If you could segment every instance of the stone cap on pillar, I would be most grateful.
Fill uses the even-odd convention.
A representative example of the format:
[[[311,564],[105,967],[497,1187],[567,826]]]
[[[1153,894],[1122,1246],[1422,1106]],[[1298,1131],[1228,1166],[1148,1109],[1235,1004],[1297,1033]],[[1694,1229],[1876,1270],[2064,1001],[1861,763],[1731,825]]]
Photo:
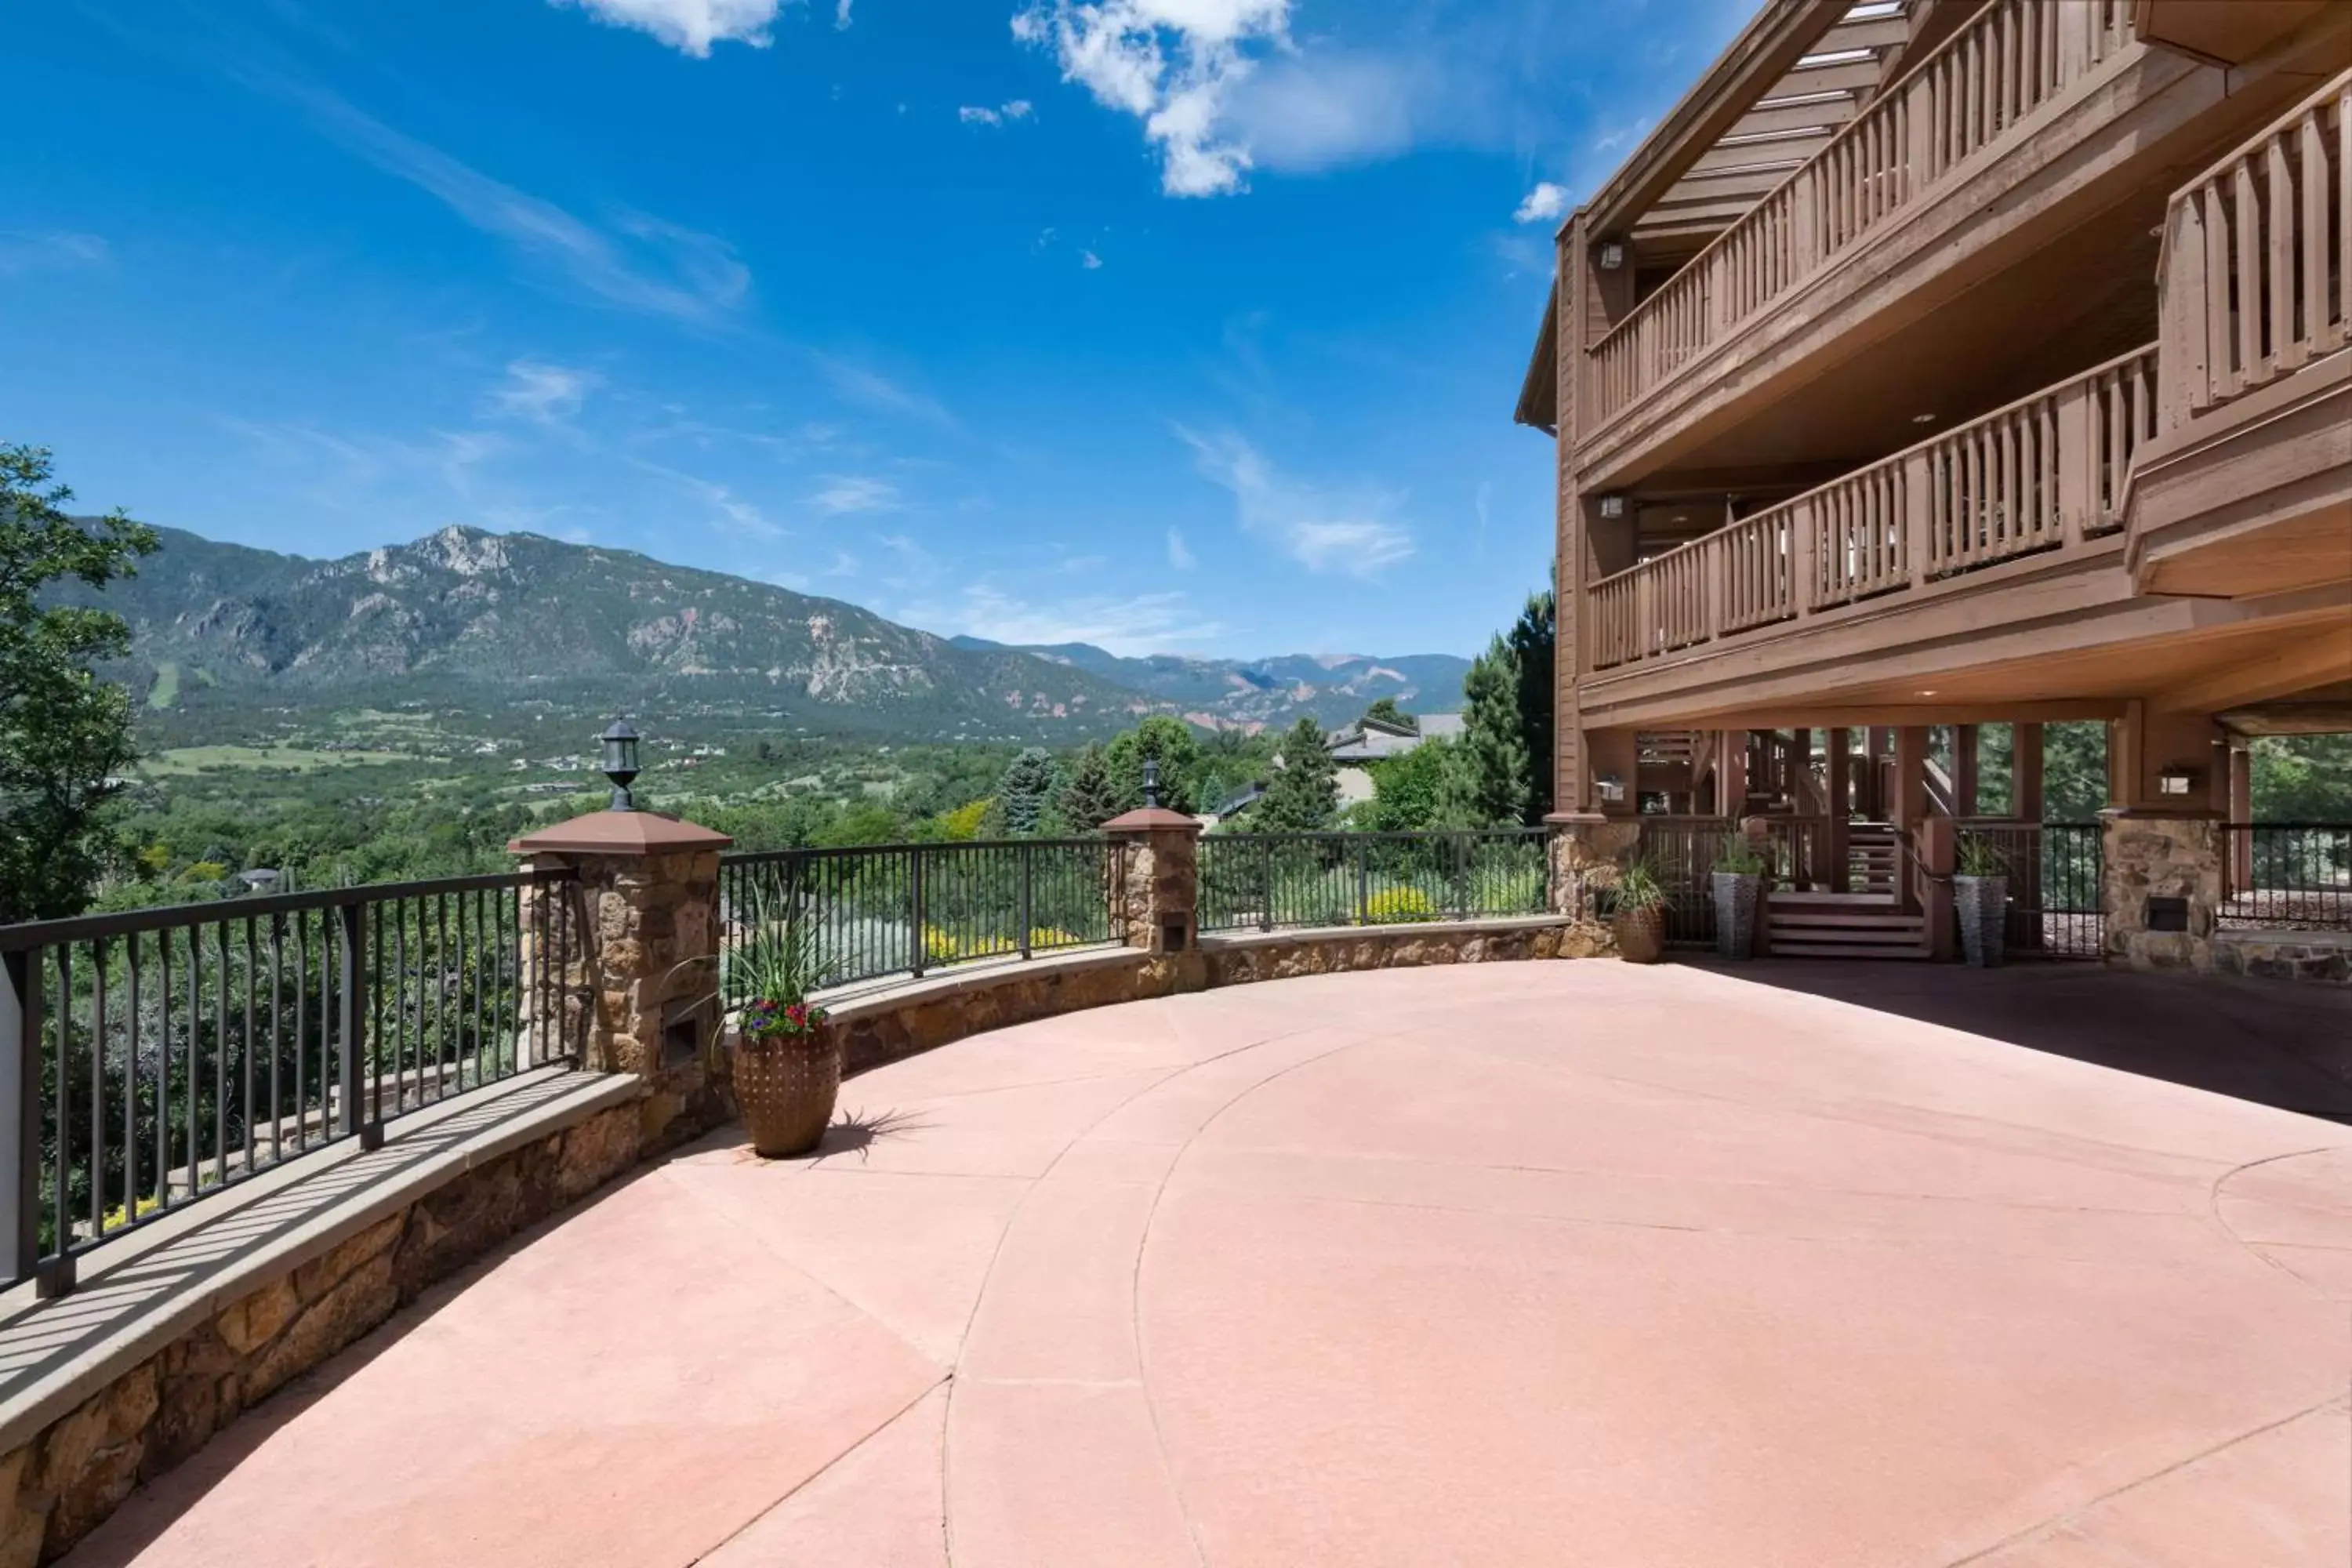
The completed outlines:
[[[727,835],[656,812],[604,810],[588,814],[511,839],[507,847],[512,854],[564,853],[627,857],[721,850],[735,842]]]
[[[1203,826],[1198,818],[1168,808],[1153,806],[1135,809],[1106,821],[1100,826],[1106,834],[1137,834],[1153,831],[1179,830],[1200,834]]]
[[[1593,812],[1569,811],[1548,813],[1541,820],[1545,826],[1589,826],[1605,823],[1610,820],[1604,814]]]

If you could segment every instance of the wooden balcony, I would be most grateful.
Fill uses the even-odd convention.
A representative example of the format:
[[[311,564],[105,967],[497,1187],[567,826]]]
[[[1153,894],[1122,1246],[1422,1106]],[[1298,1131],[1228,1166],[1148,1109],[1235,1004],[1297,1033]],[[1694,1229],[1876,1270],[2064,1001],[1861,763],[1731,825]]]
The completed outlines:
[[[1604,425],[1659,390],[1707,352],[1830,270],[1900,216],[1934,199],[1989,149],[2023,134],[2043,106],[2114,65],[2134,47],[2130,0],[1995,0],[1841,129],[1816,154],[1590,349],[1581,401],[1588,430]]]
[[[1972,573],[2024,556],[2114,551],[2132,454],[2156,429],[2156,350],[2140,350],[1591,585],[1586,596],[1584,669],[1600,671],[1657,661],[1698,646],[1766,638],[1800,625],[1870,616],[1955,591]]]
[[[2347,71],[2177,193],[2169,205],[2162,273],[2158,436],[2143,457],[2130,500],[2126,563],[2143,592],[2236,598],[2352,580],[2352,71]]]

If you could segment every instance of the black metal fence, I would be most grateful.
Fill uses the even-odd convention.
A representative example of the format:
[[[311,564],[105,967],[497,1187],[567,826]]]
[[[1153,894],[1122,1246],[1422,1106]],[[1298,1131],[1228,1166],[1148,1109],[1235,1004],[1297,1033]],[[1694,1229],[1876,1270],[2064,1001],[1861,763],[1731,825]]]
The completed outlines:
[[[2352,930],[2352,824],[2233,824],[2224,826],[2224,900],[2218,912],[2219,924],[2225,928],[2260,927],[2306,930]]]
[[[1675,947],[1713,947],[1717,932],[1711,879],[1727,840],[1738,836],[1738,824],[1727,818],[1650,816],[1641,818],[1641,839],[1636,852],[1666,892],[1665,924],[1667,944]]]
[[[727,854],[720,862],[722,1005],[731,1007],[748,1000],[723,953],[762,924],[798,920],[825,984],[843,984],[927,970],[976,959],[1017,956],[1122,940],[1113,881],[1118,847],[1105,838],[920,844]]]
[[[1370,833],[1240,833],[1206,835],[1200,842],[1197,924],[1204,931],[1399,923],[1542,913],[1548,910],[1547,837],[1543,829],[1533,828],[1444,832]]]
[[[552,915],[569,872],[540,872],[390,884],[0,927],[0,1096],[13,1097],[0,1125],[14,1130],[16,1158],[0,1163],[0,1226],[14,1279],[38,1275],[49,1289],[70,1284],[70,1259],[80,1251],[324,1144],[356,1136],[372,1145],[388,1120],[530,1067],[578,1060],[578,1010],[557,1005],[557,986],[575,959],[576,923]]]
[[[2100,824],[1967,821],[1958,825],[1958,841],[1965,868],[1971,847],[2008,880],[2005,950],[2012,956],[2095,960],[2103,955],[2103,830]]]

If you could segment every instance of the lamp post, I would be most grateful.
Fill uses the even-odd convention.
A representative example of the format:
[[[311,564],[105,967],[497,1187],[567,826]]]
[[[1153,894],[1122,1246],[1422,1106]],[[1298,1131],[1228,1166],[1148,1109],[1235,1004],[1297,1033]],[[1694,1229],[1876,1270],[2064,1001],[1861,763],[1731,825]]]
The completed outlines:
[[[1148,756],[1144,759],[1142,769],[1144,805],[1147,809],[1156,808],[1159,805],[1159,765],[1156,757]]]
[[[636,731],[624,721],[616,720],[599,738],[603,748],[603,772],[614,787],[608,809],[617,812],[630,812],[637,809],[630,786],[639,772],[638,752],[639,737]]]

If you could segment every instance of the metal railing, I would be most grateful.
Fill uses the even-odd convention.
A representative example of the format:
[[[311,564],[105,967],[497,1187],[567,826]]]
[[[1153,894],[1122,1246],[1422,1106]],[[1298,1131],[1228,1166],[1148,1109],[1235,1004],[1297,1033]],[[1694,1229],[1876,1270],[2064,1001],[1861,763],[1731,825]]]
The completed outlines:
[[[930,969],[982,958],[1019,956],[1124,940],[1116,883],[1120,847],[1105,838],[965,842],[732,853],[720,858],[722,1005],[733,1007],[748,1000],[723,959],[726,948],[744,940],[761,922],[797,919],[812,945],[814,963],[828,984],[847,984],[904,973],[919,977]]]
[[[1841,128],[1828,143],[1622,320],[1585,356],[1584,395],[1596,421],[1604,423],[1643,399],[1743,324],[1821,274],[1900,214],[1916,206],[1978,153],[2021,134],[2024,121],[2074,83],[2099,71],[2134,45],[2131,0],[1990,0],[1976,16]]]
[[[2160,271],[2161,384],[2165,426],[2168,429],[2352,342],[2352,71],[2347,71],[2170,197]]]
[[[1958,842],[1963,850],[1972,842],[1991,853],[2009,882],[2004,948],[2012,955],[2077,959],[2100,959],[2104,949],[2103,877],[2104,853],[2100,823],[2039,823],[1976,818],[1958,824]]]
[[[1737,822],[1720,817],[1650,816],[1641,818],[1641,837],[1637,852],[1665,891],[1665,936],[1669,947],[1713,947],[1717,931],[1711,878],[1727,842],[1740,836]]]
[[[355,1136],[372,1147],[393,1118],[530,1068],[576,1060],[584,1012],[562,1001],[579,941],[576,922],[556,913],[571,873],[548,871],[377,885],[0,927],[0,1097],[12,1097],[0,1123],[14,1131],[16,1159],[0,1162],[0,1232],[13,1279],[39,1277],[48,1291],[70,1287],[72,1259],[86,1248],[214,1194],[308,1151]]]
[[[1239,833],[1209,835],[1200,841],[1197,923],[1202,931],[1386,924],[1545,913],[1548,906],[1547,834],[1540,828],[1385,833]]]
[[[2216,914],[2221,927],[2306,930],[2352,930],[2352,824],[2227,824],[2224,832],[2224,900]]]
[[[1583,591],[1591,614],[1591,668],[1601,669],[1635,663],[1762,627],[1938,592],[1943,581],[2029,554],[2066,552],[2120,527],[2128,468],[2137,448],[2155,433],[2156,348],[2128,353],[1749,517],[1595,582]]]

